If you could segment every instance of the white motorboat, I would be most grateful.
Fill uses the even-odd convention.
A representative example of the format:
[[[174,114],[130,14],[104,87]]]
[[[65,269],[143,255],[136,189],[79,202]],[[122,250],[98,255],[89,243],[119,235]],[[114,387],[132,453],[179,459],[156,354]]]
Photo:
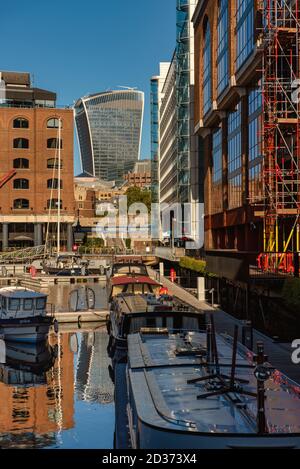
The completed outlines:
[[[5,287],[0,290],[0,333],[6,341],[32,343],[41,341],[46,339],[53,321],[52,317],[47,316],[47,295],[23,288],[19,287]]]

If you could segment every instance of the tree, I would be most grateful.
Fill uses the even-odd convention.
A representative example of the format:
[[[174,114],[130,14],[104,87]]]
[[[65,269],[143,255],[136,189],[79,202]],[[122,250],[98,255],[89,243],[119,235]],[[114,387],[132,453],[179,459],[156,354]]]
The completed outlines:
[[[151,192],[148,190],[143,190],[140,188],[135,186],[127,189],[126,193],[127,199],[128,209],[132,204],[137,203],[143,203],[147,208],[150,213],[151,209]]]

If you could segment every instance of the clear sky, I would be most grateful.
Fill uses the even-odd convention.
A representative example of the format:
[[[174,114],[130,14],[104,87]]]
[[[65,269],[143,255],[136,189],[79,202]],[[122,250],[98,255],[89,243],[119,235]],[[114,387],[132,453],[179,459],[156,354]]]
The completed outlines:
[[[6,2],[1,6],[0,51],[0,70],[27,71],[33,73],[35,86],[57,92],[58,96],[58,104],[72,105],[75,100],[86,94],[116,88],[120,85],[135,87],[145,92],[146,101],[141,158],[150,157],[150,76],[158,74],[159,61],[170,61],[175,45],[176,0],[31,0],[15,0],[11,2]],[[78,148],[75,147],[75,172],[79,172]]]

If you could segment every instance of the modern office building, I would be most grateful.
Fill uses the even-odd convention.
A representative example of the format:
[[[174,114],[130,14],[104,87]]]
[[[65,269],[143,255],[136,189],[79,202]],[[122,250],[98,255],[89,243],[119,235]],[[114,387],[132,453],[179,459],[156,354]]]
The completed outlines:
[[[160,150],[159,159],[159,199],[162,208],[164,204],[172,204],[177,202],[177,194],[178,190],[177,185],[177,117],[176,84],[176,53],[171,61],[162,89],[162,99],[160,109],[160,139],[159,146]]]
[[[150,83],[151,89],[150,99],[151,111],[151,176],[152,184],[151,188],[152,192],[152,203],[159,203],[160,183],[160,114],[160,110],[162,99],[162,90],[164,83],[170,64],[167,62],[161,62],[159,66],[159,75],[153,76]]]
[[[205,245],[210,265],[220,276],[237,277],[243,272],[243,260],[269,271],[286,271],[290,254],[300,251],[299,170],[299,103],[293,100],[293,80],[299,77],[299,49],[300,15],[297,1],[284,0],[280,1],[258,2],[251,0],[199,0],[193,19],[195,30],[195,130],[204,142],[205,180]]]
[[[82,167],[83,171],[92,176],[108,181],[112,181],[123,184],[124,175],[133,169],[135,163],[139,160],[140,156],[144,103],[144,93],[133,89],[125,89],[118,91],[108,91],[87,96],[78,100],[75,105],[75,118],[80,149]]]
[[[9,72],[0,72],[1,92],[0,113],[0,246],[4,251],[8,248],[19,248],[44,244],[47,228],[50,227],[51,239],[55,237],[57,222],[58,207],[60,206],[61,238],[62,247],[71,249],[73,244],[72,229],[75,208],[74,197],[73,177],[73,113],[72,109],[56,107],[56,93],[32,87],[29,73]],[[60,144],[61,150],[61,168],[58,172],[58,150]],[[61,141],[59,141],[59,120],[61,124]],[[58,201],[59,185],[61,197]],[[60,184],[58,176],[60,172]]]

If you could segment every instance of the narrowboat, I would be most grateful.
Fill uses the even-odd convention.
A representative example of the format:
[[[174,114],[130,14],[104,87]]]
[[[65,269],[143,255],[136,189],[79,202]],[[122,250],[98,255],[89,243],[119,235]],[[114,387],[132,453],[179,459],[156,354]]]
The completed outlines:
[[[257,354],[252,352],[237,342],[238,333],[234,332],[234,339],[226,334],[222,335],[212,334],[208,326],[207,331],[190,331],[182,332],[147,328],[128,336],[128,363],[116,366],[115,389],[116,406],[121,410],[117,413],[115,433],[115,447],[119,449],[127,447],[146,449],[245,449],[250,448],[271,449],[285,449],[300,448],[300,386],[267,363],[262,343],[257,343]]]
[[[114,297],[111,303],[109,318],[107,318],[107,329],[110,336],[109,340],[108,351],[110,356],[114,362],[126,361],[127,357],[127,337],[131,334],[138,332],[143,328],[156,328],[160,331],[167,331],[168,329],[187,330],[190,328],[197,330],[205,325],[205,315],[194,310],[188,306],[177,302],[171,297],[167,295],[159,296],[158,297],[151,293],[145,294],[135,294],[123,293]]]

